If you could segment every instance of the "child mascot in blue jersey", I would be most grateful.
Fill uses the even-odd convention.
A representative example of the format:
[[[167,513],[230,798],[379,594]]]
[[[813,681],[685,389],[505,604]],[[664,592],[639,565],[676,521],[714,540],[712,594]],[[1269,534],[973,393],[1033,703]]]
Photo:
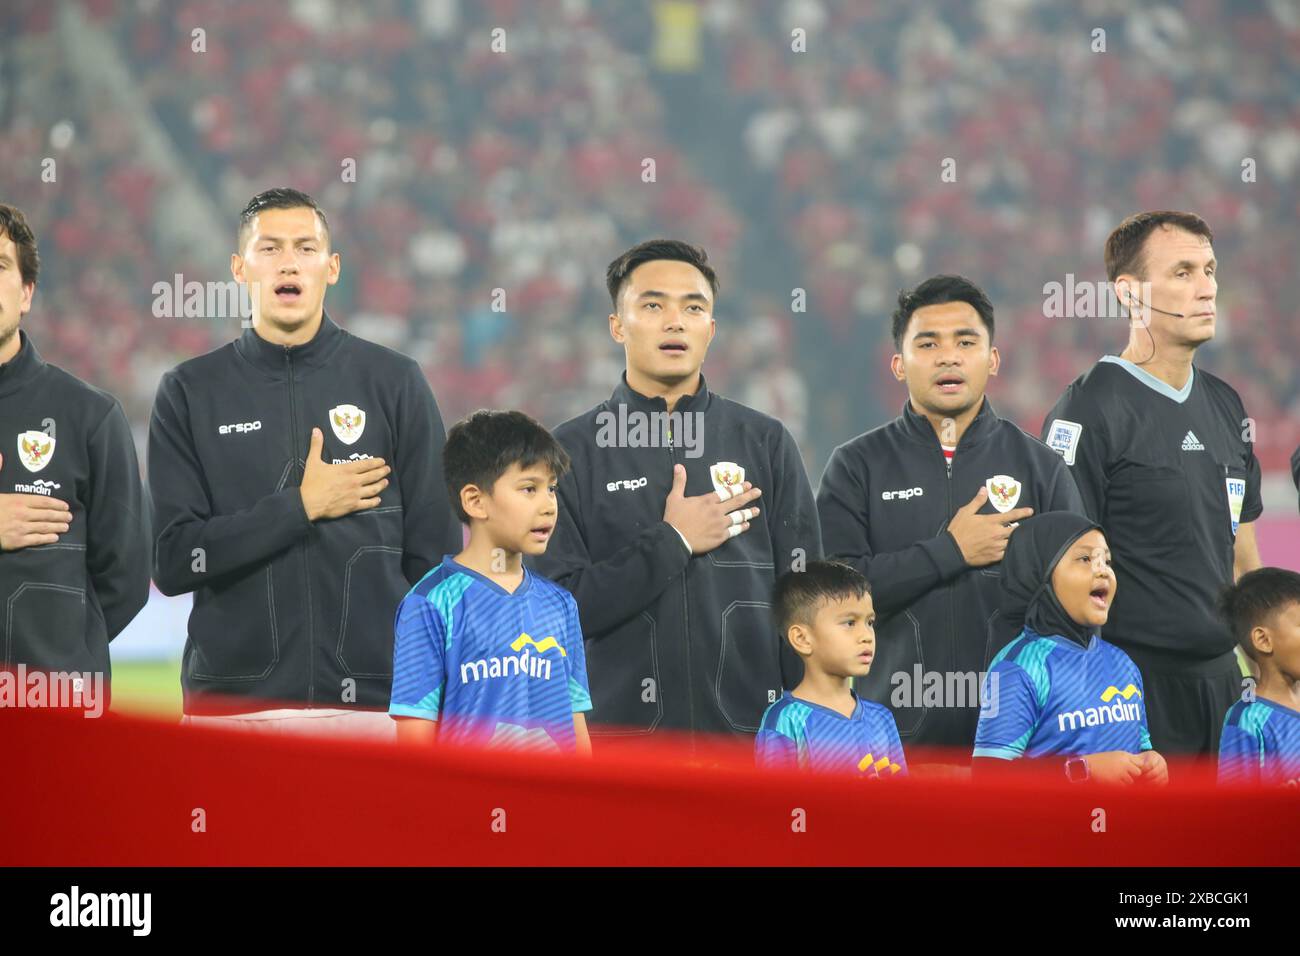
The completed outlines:
[[[1165,760],[1151,748],[1139,668],[1122,650],[1099,637],[1119,588],[1102,528],[1085,517],[1069,512],[1048,512],[1022,521],[1012,535],[1002,564],[1003,612],[1013,625],[1022,625],[1020,635],[995,656],[983,683],[980,715],[973,754],[973,773],[978,777],[994,774],[1018,760],[1029,760],[1076,783],[1163,784],[1169,779]]]

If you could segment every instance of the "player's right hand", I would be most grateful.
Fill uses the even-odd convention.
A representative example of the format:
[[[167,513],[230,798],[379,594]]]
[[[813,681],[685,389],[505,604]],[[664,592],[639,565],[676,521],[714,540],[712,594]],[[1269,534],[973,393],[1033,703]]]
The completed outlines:
[[[949,522],[947,530],[955,540],[967,564],[974,567],[984,566],[1000,562],[1004,556],[1010,536],[1014,530],[1014,524],[1033,514],[1033,509],[1028,507],[1016,509],[1003,513],[980,515],[975,512],[987,501],[988,493],[986,486],[981,486],[972,500],[958,510]]]
[[[743,489],[725,501],[715,492],[689,497],[685,496],[686,472],[684,465],[675,464],[673,484],[665,503],[664,520],[675,528],[687,539],[693,554],[701,554],[712,550],[731,538],[749,529],[751,520],[759,514],[758,507],[746,507],[761,495],[761,490],[753,487],[749,481],[744,482]]]
[[[12,551],[27,547],[57,543],[59,534],[69,531],[71,517],[70,506],[63,500],[47,496],[27,494],[0,494],[0,551]],[[5,459],[0,453],[0,467]]]
[[[368,458],[337,464],[326,463],[323,457],[323,432],[318,428],[313,428],[300,491],[305,511],[311,522],[323,518],[337,518],[356,511],[377,507],[380,502],[380,494],[389,483],[387,476],[392,470],[382,458]]]
[[[1089,778],[1098,782],[1125,785],[1131,785],[1137,782],[1145,767],[1145,761],[1141,756],[1122,751],[1113,751],[1087,755]]]
[[[71,518],[70,506],[60,499],[32,494],[0,494],[0,551],[11,551],[38,545],[52,544],[58,541],[59,535],[69,530]]]

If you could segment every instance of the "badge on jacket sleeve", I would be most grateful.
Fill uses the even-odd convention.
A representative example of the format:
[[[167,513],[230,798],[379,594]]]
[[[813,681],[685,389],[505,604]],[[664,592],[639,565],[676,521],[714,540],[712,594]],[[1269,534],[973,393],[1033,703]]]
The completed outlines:
[[[343,404],[332,408],[329,412],[330,423],[334,433],[339,440],[348,445],[355,443],[362,435],[365,425],[365,412],[353,404]]]
[[[1067,465],[1074,466],[1083,426],[1081,424],[1061,419],[1054,419],[1048,431],[1046,442],[1047,446],[1062,455]]]
[[[1006,513],[1014,507],[1019,499],[1022,487],[1021,483],[1011,476],[1005,475],[996,475],[986,480],[986,486],[989,496],[989,501],[999,513]]]
[[[710,469],[711,480],[721,500],[725,501],[734,496],[742,493],[745,473],[744,468],[733,462],[724,461],[713,464]]]
[[[39,472],[51,461],[55,450],[56,439],[40,431],[30,430],[18,435],[18,452],[21,463],[31,472]]]
[[[1245,479],[1228,477],[1226,483],[1230,513],[1231,530],[1234,537],[1237,535],[1246,491],[1246,484]]]

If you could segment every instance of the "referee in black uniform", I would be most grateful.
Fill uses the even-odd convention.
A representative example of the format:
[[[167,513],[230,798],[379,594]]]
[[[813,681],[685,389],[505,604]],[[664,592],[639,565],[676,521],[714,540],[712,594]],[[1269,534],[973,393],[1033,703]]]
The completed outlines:
[[[1090,516],[1103,525],[1120,585],[1103,636],[1129,653],[1142,671],[1153,747],[1162,753],[1215,754],[1226,710],[1240,696],[1242,676],[1229,632],[1213,611],[1219,590],[1260,563],[1252,522],[1261,514],[1260,475],[1242,402],[1230,385],[1192,364],[1197,348],[1215,336],[1217,277],[1210,227],[1197,215],[1178,212],[1146,212],[1128,218],[1106,239],[1105,266],[1121,302],[1131,313],[1129,344],[1119,356],[1108,355],[1070,385],[1044,422],[1043,439],[1069,463]]]

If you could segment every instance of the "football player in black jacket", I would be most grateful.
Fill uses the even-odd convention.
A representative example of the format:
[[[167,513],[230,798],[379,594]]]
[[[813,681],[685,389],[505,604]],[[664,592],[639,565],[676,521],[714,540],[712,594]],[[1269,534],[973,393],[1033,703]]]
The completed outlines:
[[[559,481],[560,510],[551,545],[534,566],[575,594],[586,640],[593,735],[647,735],[659,730],[755,734],[765,708],[801,679],[803,669],[772,621],[771,592],[776,577],[822,554],[815,503],[796,443],[781,422],[710,391],[700,370],[715,330],[716,277],[704,251],[676,240],[650,240],[630,249],[608,266],[606,280],[614,309],[608,318],[611,337],[625,350],[626,369],[610,399],[554,430],[574,465]]]
[[[103,687],[110,671],[109,644],[147,603],[149,589],[149,544],[139,467],[131,431],[120,403],[111,395],[44,361],[19,321],[31,307],[39,271],[37,241],[20,210],[0,204],[0,440],[0,665],[80,675],[84,705],[98,707],[89,697]]]
[[[817,493],[826,554],[844,560],[863,572],[871,583],[877,615],[877,658],[870,675],[856,682],[858,694],[892,707],[911,762],[968,762],[980,709],[979,689],[985,664],[1017,634],[1005,627],[1000,616],[1000,564],[1016,522],[1034,513],[1063,510],[1082,513],[1082,501],[1067,468],[1042,442],[996,414],[984,391],[989,377],[997,374],[1001,357],[994,343],[994,309],[986,294],[967,278],[940,274],[901,294],[891,322],[896,350],[890,369],[909,394],[899,417],[840,446],[832,453]]]
[[[461,536],[440,471],[445,432],[429,385],[415,360],[345,332],[323,310],[326,289],[337,281],[340,265],[324,215],[308,195],[277,188],[254,197],[243,212],[232,273],[251,288],[252,324],[239,339],[168,372],[160,384],[150,426],[148,463],[155,533],[154,578],[164,594],[195,593],[181,669],[185,713],[193,717],[253,716],[243,726],[280,717],[265,712],[285,704],[286,719],[321,728],[346,726],[392,738],[389,702],[395,610],[408,589],[447,554],[459,551]]]

